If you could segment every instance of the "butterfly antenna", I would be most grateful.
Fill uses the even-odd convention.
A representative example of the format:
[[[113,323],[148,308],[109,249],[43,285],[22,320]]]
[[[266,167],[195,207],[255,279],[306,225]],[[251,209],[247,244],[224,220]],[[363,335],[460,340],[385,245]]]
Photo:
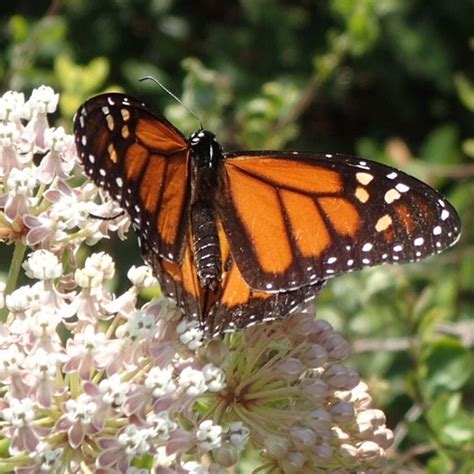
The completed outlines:
[[[195,112],[194,112],[189,108],[174,94],[158,80],[155,77],[151,76],[146,76],[139,79],[140,82],[147,80],[150,80],[154,82],[166,92],[173,98],[187,111],[199,122],[201,130],[204,128],[202,123],[200,119]]]

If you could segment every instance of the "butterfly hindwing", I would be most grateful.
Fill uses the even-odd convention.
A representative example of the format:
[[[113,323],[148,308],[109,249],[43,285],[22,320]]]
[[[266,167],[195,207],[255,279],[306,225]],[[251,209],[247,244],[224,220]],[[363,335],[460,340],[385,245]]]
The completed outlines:
[[[188,204],[189,182],[188,172],[189,146],[187,141],[181,133],[165,119],[137,100],[122,94],[112,93],[99,95],[87,101],[77,112],[74,123],[78,154],[88,177],[105,190],[129,213],[141,244],[145,252],[151,249],[170,261],[179,261],[184,247],[184,237],[188,224]]]
[[[234,258],[245,280],[252,288],[267,291],[292,290],[341,273],[385,263],[403,263],[419,260],[441,251],[454,243],[459,235],[460,224],[455,210],[439,193],[420,181],[385,165],[345,155],[319,155],[307,153],[261,152],[238,152],[227,155],[221,173],[218,207]]]
[[[251,289],[243,278],[232,256],[227,238],[223,226],[218,223],[221,260],[224,262],[221,284],[216,291],[204,288],[199,283],[192,248],[192,240],[189,234],[182,263],[179,265],[166,261],[151,252],[146,259],[159,279],[162,290],[166,296],[176,300],[187,317],[197,319],[208,337],[212,337],[224,332],[243,328],[265,321],[280,319],[285,317],[303,304],[314,299],[324,285],[324,281],[318,281],[295,290],[272,293]]]

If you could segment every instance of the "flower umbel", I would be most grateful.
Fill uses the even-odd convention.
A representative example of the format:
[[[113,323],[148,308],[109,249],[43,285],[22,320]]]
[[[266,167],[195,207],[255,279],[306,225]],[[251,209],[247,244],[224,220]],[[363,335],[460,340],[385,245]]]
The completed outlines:
[[[184,319],[174,304],[161,296],[139,305],[139,292],[156,285],[156,280],[145,265],[129,269],[130,288],[119,296],[109,290],[115,274],[115,261],[105,252],[95,252],[81,263],[77,250],[84,244],[92,245],[116,231],[123,238],[130,224],[127,216],[109,220],[92,219],[90,214],[108,217],[120,215],[118,207],[91,183],[72,184],[71,178],[79,173],[72,138],[62,128],[50,129],[47,114],[54,112],[59,98],[50,87],[37,88],[27,102],[22,95],[10,92],[0,98],[0,241],[16,245],[8,281],[0,284],[0,438],[9,440],[9,457],[1,460],[6,470],[22,473],[59,472],[90,472],[221,473],[237,463],[246,448],[262,452],[261,472],[373,472],[382,471],[386,449],[393,439],[382,412],[372,408],[366,385],[359,380],[358,374],[341,363],[350,353],[348,343],[323,321],[315,321],[310,313],[297,314],[286,320],[262,325],[206,342],[197,323]],[[31,284],[17,288],[16,279],[22,267]],[[147,470],[132,466],[139,461]]]

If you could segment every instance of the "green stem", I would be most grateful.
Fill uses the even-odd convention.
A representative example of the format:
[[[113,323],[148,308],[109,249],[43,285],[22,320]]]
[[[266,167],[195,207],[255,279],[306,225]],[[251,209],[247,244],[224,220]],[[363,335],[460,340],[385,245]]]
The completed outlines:
[[[17,285],[18,278],[23,260],[26,250],[26,245],[20,241],[16,243],[7,278],[4,295],[7,296],[13,292]],[[6,306],[0,310],[0,322],[5,322],[8,314],[8,310]]]

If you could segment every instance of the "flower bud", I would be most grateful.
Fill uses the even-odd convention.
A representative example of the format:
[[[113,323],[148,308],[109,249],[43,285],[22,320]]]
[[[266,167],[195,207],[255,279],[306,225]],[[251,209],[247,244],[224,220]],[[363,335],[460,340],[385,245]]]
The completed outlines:
[[[314,453],[320,458],[326,459],[327,460],[332,458],[333,456],[333,450],[331,447],[328,443],[322,442],[324,443],[317,444],[314,448]]]
[[[290,444],[289,440],[280,436],[275,435],[271,435],[264,440],[264,448],[267,455],[271,458],[279,459],[283,457],[287,454]]]
[[[285,473],[291,474],[296,473],[300,473],[305,463],[305,458],[302,453],[294,451],[287,453],[287,455],[280,461],[280,465],[282,469]]]
[[[373,438],[375,442],[385,449],[389,448],[392,445],[394,437],[393,432],[389,429],[384,426],[383,426],[376,428],[373,433]]]
[[[370,464],[371,466],[375,466],[380,465],[380,463],[384,461],[384,452],[382,448],[376,443],[372,441],[365,441],[358,447],[358,455],[361,460],[366,463]]]
[[[216,462],[220,465],[228,468],[234,465],[238,462],[239,458],[237,449],[228,442],[226,442],[221,446],[213,451],[213,457]]]
[[[329,392],[329,388],[327,384],[323,380],[319,379],[314,379],[312,380],[308,380],[302,387],[304,392],[312,397],[317,400],[323,399],[328,396]]]
[[[212,363],[216,366],[220,367],[224,362],[228,356],[229,350],[222,339],[212,339],[206,346],[202,352],[202,357]]]
[[[276,366],[275,369],[278,373],[280,373],[283,378],[288,381],[293,381],[299,378],[299,377],[305,369],[305,367],[299,359],[293,358],[289,358]]]
[[[325,371],[323,375],[323,379],[328,383],[328,385],[337,390],[349,390],[353,388],[358,384],[360,379],[358,374],[355,370],[342,366],[338,364],[334,364]]]
[[[330,410],[331,416],[336,423],[341,424],[345,424],[350,423],[354,420],[355,416],[355,411],[352,404],[348,402],[344,401],[340,401],[331,407]]]
[[[328,358],[328,353],[326,349],[322,345],[318,344],[313,344],[301,355],[301,359],[309,368],[316,368],[321,367],[327,362]]]
[[[340,445],[339,450],[340,458],[344,466],[350,466],[354,465],[357,461],[358,453],[358,449],[352,445],[347,443],[344,443]]]
[[[341,335],[334,333],[327,337],[323,344],[326,349],[331,360],[336,360],[341,361],[345,359],[350,355],[351,351],[350,345],[348,343]]]
[[[316,320],[309,335],[309,339],[322,345],[328,336],[334,333],[332,325],[328,322],[323,320]]]

